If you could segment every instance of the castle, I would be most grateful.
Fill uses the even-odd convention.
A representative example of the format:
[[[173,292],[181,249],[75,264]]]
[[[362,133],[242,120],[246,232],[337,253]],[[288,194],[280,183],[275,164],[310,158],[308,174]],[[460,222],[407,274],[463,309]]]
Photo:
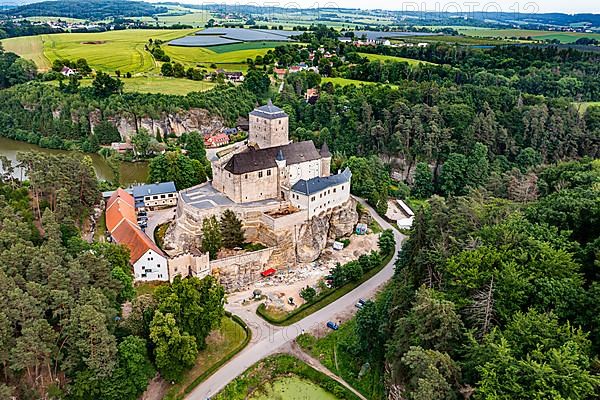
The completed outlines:
[[[289,138],[288,115],[269,101],[267,105],[255,108],[249,115],[249,138],[246,144],[224,151],[228,153],[212,161],[213,180],[179,192],[176,218],[164,237],[165,248],[171,257],[170,276],[189,273],[198,276],[208,273],[218,276],[221,283],[228,291],[241,289],[259,279],[262,271],[271,268],[292,270],[299,264],[315,261],[326,247],[335,240],[352,233],[358,220],[356,206],[350,195],[351,173],[349,169],[330,175],[332,156],[325,143],[319,151],[312,141],[291,142]],[[258,251],[239,253],[233,256],[212,260],[204,259],[191,264],[189,253],[198,249],[203,234],[202,223],[205,218],[222,215],[225,210],[232,210],[243,222],[245,239],[249,242],[259,242],[267,248]]]
[[[254,109],[249,116],[249,132],[248,145],[223,158],[213,162],[213,187],[237,204],[250,203],[271,199],[290,202],[295,208],[308,210],[308,218],[333,208],[349,200],[351,172],[348,170],[332,176],[330,172],[332,156],[325,142],[319,151],[312,141],[294,142],[289,141],[289,116],[269,100],[268,104]]]

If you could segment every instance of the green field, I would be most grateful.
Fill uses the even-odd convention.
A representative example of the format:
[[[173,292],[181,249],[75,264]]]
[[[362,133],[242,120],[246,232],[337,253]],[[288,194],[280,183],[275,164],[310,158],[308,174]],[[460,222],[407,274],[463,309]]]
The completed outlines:
[[[354,85],[358,86],[363,85],[373,85],[380,84],[380,83],[364,81],[350,79],[335,77],[336,78],[324,77],[321,82],[323,83],[330,82],[334,84],[335,85],[345,86],[350,85]],[[397,85],[387,85],[396,88],[397,88]]]
[[[226,69],[247,70],[246,62],[248,58],[254,58],[258,55],[265,55],[270,48],[260,48],[225,51],[224,47],[238,45],[228,45],[226,46],[219,46],[221,53],[211,50],[213,48],[168,46],[163,46],[165,53],[169,55],[173,61],[179,62],[187,66],[192,66],[203,65],[206,67],[213,63],[218,65],[218,67]]]
[[[272,49],[278,46],[282,46],[290,43],[282,42],[265,41],[263,42],[247,42],[231,44],[224,45],[214,46],[209,47],[208,49],[214,52],[219,54],[243,50],[267,49]]]
[[[68,33],[6,39],[2,41],[5,47],[24,57],[33,60],[42,69],[46,69],[53,60],[62,58],[71,59],[85,58],[93,69],[110,72],[117,70],[124,72],[139,73],[153,71],[157,66],[152,56],[144,48],[149,38],[160,39],[166,41],[181,37],[193,32],[192,30],[124,30],[98,33]]]
[[[131,78],[121,78],[124,84],[124,92],[154,93],[158,93],[170,95],[185,95],[191,92],[204,91],[212,89],[216,84],[208,81],[194,81],[186,79],[173,78],[158,76],[136,76]],[[79,82],[82,87],[86,87],[91,86],[92,80],[88,79],[83,79]],[[58,81],[50,81],[49,84],[58,85]]]
[[[432,64],[432,63],[424,61],[407,58],[375,54],[363,53],[359,53],[362,57],[366,57],[370,60],[378,60],[383,62],[387,61],[398,62],[405,62],[411,65],[428,64]]]
[[[548,31],[513,29],[462,29],[458,32],[467,36],[495,38],[525,38],[530,37],[534,40],[551,40],[555,39],[559,40],[563,43],[574,43],[577,39],[585,37],[590,38],[600,39],[600,34],[594,33],[557,32]]]

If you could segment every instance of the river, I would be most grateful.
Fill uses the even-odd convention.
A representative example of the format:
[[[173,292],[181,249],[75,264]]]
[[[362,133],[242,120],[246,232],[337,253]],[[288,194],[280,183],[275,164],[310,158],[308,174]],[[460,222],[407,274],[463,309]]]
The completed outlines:
[[[13,165],[16,165],[16,160],[17,152],[30,151],[37,151],[50,154],[68,154],[68,152],[63,150],[46,149],[26,142],[17,141],[0,137],[0,155],[4,155],[9,159],[13,161]],[[120,168],[120,180],[121,185],[126,186],[136,182],[146,182],[148,171],[148,164],[145,162],[122,162]],[[91,157],[94,169],[99,180],[111,180],[114,175],[112,170],[101,156],[97,154],[86,154]],[[16,167],[14,176],[20,179],[22,178],[20,169]]]

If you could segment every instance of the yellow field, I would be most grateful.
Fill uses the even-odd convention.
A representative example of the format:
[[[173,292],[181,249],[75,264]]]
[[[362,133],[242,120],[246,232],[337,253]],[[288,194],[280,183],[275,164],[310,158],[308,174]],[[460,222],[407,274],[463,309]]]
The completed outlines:
[[[41,70],[46,70],[50,68],[51,64],[47,57],[44,55],[43,48],[43,44],[41,36],[28,36],[24,37],[19,37],[2,40],[1,42],[5,50],[11,52],[15,53],[26,59],[33,61]]]

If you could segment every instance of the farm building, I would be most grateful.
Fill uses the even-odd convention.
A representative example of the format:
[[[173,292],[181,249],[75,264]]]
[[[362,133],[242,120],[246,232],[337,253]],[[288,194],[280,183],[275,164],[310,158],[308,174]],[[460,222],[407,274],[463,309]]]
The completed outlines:
[[[210,148],[221,147],[219,146],[227,145],[229,142],[229,137],[227,134],[223,133],[213,133],[215,134],[206,135],[204,138],[205,147]]]
[[[135,281],[141,281],[168,280],[168,264],[166,255],[161,250],[138,226],[135,208],[135,201],[133,196],[120,188],[111,195],[106,204],[106,227],[114,242],[125,245],[130,251],[130,262],[133,267]]]

